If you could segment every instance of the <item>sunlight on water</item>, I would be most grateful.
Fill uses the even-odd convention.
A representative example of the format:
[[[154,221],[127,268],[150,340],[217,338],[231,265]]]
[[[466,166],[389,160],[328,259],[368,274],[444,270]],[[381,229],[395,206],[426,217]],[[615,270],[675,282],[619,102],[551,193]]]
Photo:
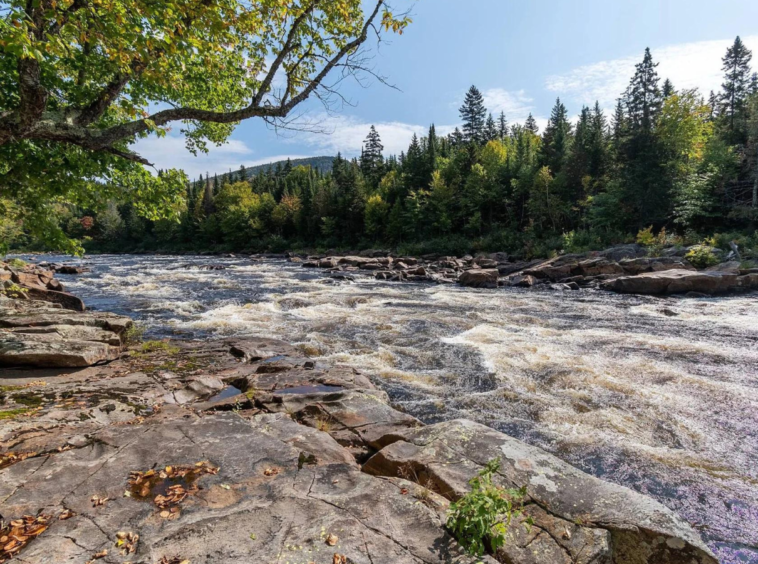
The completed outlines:
[[[276,337],[298,345],[307,353],[354,366],[373,376],[399,406],[428,422],[460,417],[472,418],[548,450],[591,473],[656,497],[696,526],[724,562],[758,562],[758,390],[758,295],[710,299],[690,299],[620,296],[589,290],[571,293],[517,290],[465,290],[458,287],[384,283],[359,275],[354,283],[331,280],[323,274],[281,261],[256,262],[238,258],[100,256],[86,260],[94,271],[82,276],[60,276],[66,285],[93,307],[126,313],[146,324],[150,337],[206,338],[237,335]],[[227,270],[203,271],[195,266],[210,263],[227,265]]]

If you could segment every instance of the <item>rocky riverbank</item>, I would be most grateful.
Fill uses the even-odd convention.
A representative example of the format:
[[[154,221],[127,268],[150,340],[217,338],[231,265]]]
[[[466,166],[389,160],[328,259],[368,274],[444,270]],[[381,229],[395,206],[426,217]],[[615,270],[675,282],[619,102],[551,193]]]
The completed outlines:
[[[80,369],[3,369],[0,444],[0,505],[3,517],[0,563],[12,557],[20,562],[95,562],[193,563],[256,562],[375,563],[497,562],[588,564],[701,564],[717,562],[695,532],[664,506],[631,490],[593,478],[543,451],[471,421],[459,420],[427,426],[390,406],[386,395],[355,369],[313,361],[282,341],[250,339],[208,342],[148,342],[121,353],[109,363]],[[468,491],[468,481],[494,457],[502,462],[495,480],[505,487],[526,488],[525,512],[535,524],[512,523],[505,546],[485,560],[467,557],[445,528],[447,505]],[[1,313],[4,335],[17,335],[15,318],[58,315],[63,309],[22,299]],[[67,313],[73,326],[110,330],[84,321],[91,313]],[[63,344],[73,336],[61,334]]]
[[[301,263],[303,267],[326,269],[332,277],[343,279],[352,277],[352,273],[371,272],[376,279],[403,282],[457,283],[463,286],[478,288],[496,288],[502,286],[531,287],[546,285],[556,290],[577,290],[581,288],[597,288],[624,293],[653,294],[674,294],[678,293],[713,294],[758,289],[758,268],[740,268],[740,262],[729,257],[721,263],[699,272],[677,249],[669,249],[666,256],[649,257],[646,250],[638,245],[623,245],[598,252],[563,255],[552,259],[528,261],[513,260],[505,253],[458,257],[427,255],[420,257],[394,257],[383,251],[367,251],[355,256],[290,256],[290,261]]]

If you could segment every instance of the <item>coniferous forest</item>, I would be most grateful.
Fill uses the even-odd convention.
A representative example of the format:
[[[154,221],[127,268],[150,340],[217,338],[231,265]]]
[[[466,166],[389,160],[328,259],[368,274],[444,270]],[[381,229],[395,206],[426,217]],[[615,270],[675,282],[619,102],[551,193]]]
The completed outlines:
[[[723,57],[722,91],[706,93],[677,87],[658,73],[655,58],[648,49],[611,114],[596,104],[573,118],[558,98],[543,132],[531,116],[522,124],[509,122],[508,116],[489,113],[479,89],[472,85],[460,109],[461,127],[448,135],[440,135],[432,124],[424,137],[414,136],[407,150],[398,155],[384,155],[380,131],[371,126],[358,158],[335,157],[330,170],[281,164],[253,174],[245,169],[190,180],[175,219],[145,220],[129,202],[114,200],[100,210],[61,206],[59,221],[67,236],[82,240],[87,250],[151,250],[282,251],[286,249],[395,247],[407,253],[438,252],[455,255],[479,251],[506,251],[528,257],[591,249],[641,238],[668,243],[693,244],[712,238],[758,247],[758,75],[751,70],[751,53],[738,37]],[[0,227],[12,246],[31,248],[35,245],[20,224],[8,223]]]

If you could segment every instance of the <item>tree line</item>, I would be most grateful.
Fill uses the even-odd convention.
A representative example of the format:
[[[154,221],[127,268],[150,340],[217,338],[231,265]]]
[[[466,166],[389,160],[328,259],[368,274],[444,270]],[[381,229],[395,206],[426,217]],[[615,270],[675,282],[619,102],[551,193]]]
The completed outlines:
[[[471,86],[460,109],[462,126],[448,135],[439,135],[433,124],[424,137],[414,136],[405,152],[385,157],[379,131],[372,125],[358,158],[335,157],[330,173],[287,163],[252,176],[245,169],[189,182],[177,208],[177,219],[146,220],[132,204],[114,200],[101,212],[67,206],[59,216],[66,235],[84,239],[91,247],[106,250],[283,250],[289,248],[349,248],[389,246],[416,252],[462,253],[480,250],[503,250],[527,256],[593,248],[633,240],[641,230],[678,243],[697,242],[716,233],[745,238],[758,247],[758,74],[751,71],[751,53],[738,36],[723,58],[724,81],[721,90],[705,96],[696,89],[680,89],[660,76],[649,48],[610,116],[597,104],[583,108],[573,123],[562,100],[557,99],[543,132],[531,114],[523,124],[510,124],[506,115],[488,113],[481,91]]]

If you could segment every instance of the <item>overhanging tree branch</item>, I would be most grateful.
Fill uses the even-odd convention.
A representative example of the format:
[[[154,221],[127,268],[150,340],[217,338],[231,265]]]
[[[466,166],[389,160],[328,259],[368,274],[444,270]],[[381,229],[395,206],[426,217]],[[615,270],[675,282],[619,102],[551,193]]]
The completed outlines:
[[[256,117],[269,121],[286,118],[293,109],[306,100],[322,86],[329,73],[337,67],[350,67],[352,54],[367,40],[369,29],[376,29],[375,21],[387,0],[376,0],[373,10],[365,20],[358,35],[343,44],[333,56],[325,58],[320,70],[310,79],[300,79],[296,76],[306,57],[318,58],[309,46],[287,70],[287,90],[278,101],[267,98],[276,75],[296,48],[300,47],[299,38],[309,18],[325,0],[310,0],[291,24],[277,56],[247,106],[233,111],[217,111],[184,107],[165,109],[144,118],[104,128],[94,125],[123,93],[129,82],[138,78],[148,64],[135,58],[129,70],[120,72],[107,83],[91,103],[83,108],[71,108],[53,112],[46,108],[49,94],[41,85],[40,65],[34,58],[19,58],[19,106],[17,110],[3,113],[0,117],[0,145],[22,139],[51,141],[72,144],[89,150],[109,152],[131,161],[148,164],[147,160],[135,154],[113,147],[120,141],[128,140],[175,121],[188,121],[230,124]],[[68,10],[76,10],[86,5],[85,0],[75,0]],[[304,84],[303,88],[296,93],[298,84]]]

